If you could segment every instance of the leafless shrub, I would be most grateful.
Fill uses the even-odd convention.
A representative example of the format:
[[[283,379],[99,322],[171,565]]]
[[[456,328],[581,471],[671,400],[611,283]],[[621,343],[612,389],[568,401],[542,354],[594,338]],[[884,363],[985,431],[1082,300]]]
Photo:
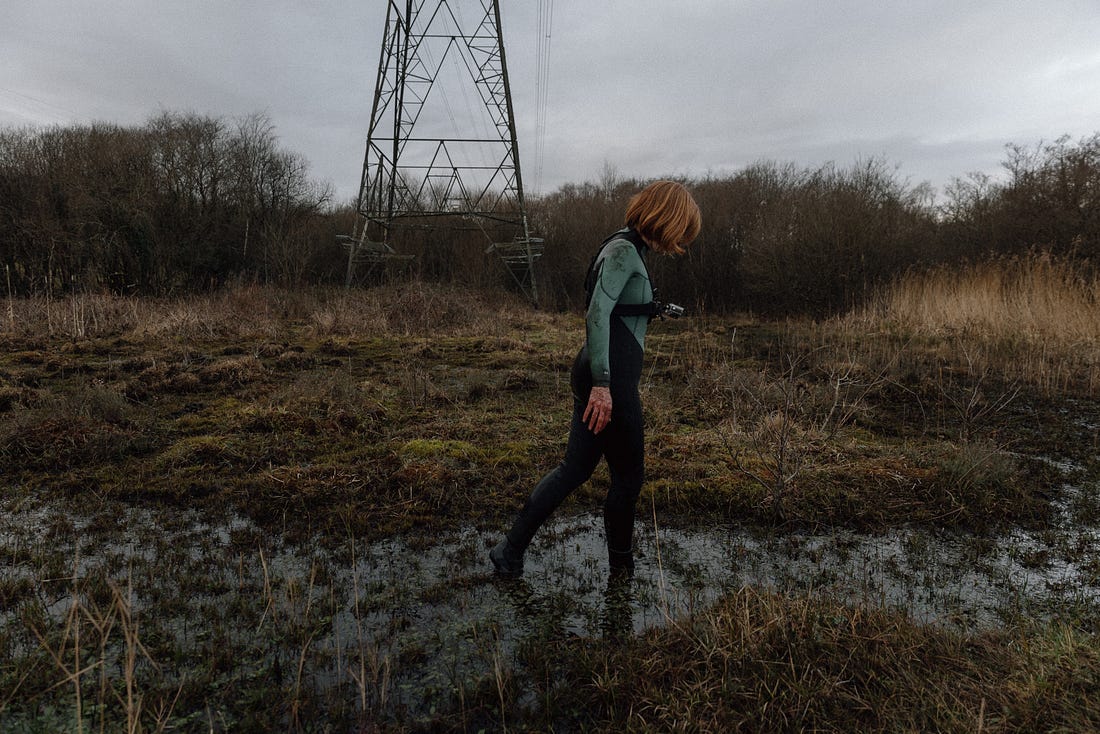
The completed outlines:
[[[967,367],[966,375],[970,384],[959,384],[953,379],[941,373],[935,384],[945,403],[950,406],[953,420],[958,426],[958,437],[961,442],[968,443],[973,439],[977,430],[1008,407],[1019,395],[1021,388],[1017,382],[1013,382],[1001,389],[993,388],[993,394],[989,394],[990,386],[990,369],[988,365],[976,366],[969,350],[960,344],[959,351],[966,357]]]
[[[756,374],[742,372],[731,387],[735,406],[727,431],[720,429],[724,445],[735,467],[763,488],[767,493],[770,509],[778,519],[783,517],[788,494],[797,478],[807,465],[807,435],[804,426],[804,386],[799,379],[801,360],[789,356],[787,367],[777,380],[769,379],[766,371]]]

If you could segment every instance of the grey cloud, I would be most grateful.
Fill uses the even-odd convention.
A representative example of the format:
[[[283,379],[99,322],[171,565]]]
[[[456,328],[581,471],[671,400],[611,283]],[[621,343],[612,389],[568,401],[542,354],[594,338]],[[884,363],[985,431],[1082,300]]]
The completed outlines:
[[[1100,6],[1084,0],[1037,3],[845,0],[833,3],[786,0],[605,0],[559,0],[555,5],[542,189],[598,177],[605,161],[631,176],[723,174],[758,159],[789,160],[809,165],[877,156],[899,163],[901,174],[939,186],[973,169],[997,173],[1005,144],[1095,133],[1100,119]],[[162,108],[228,117],[266,110],[286,146],[310,159],[315,176],[332,182],[342,199],[357,191],[385,4],[342,1],[331,3],[101,0],[68,2],[46,0],[9,9],[0,34],[0,125],[105,120],[136,124]],[[529,180],[534,169],[536,3],[503,0],[502,7],[524,164]]]

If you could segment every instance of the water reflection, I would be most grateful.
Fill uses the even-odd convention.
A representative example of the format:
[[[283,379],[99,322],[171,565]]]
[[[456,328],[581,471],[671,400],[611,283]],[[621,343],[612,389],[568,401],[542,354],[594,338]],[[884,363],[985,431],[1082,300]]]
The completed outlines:
[[[506,582],[491,575],[487,552],[496,536],[471,529],[433,543],[395,538],[367,545],[353,540],[308,547],[281,542],[241,517],[118,506],[85,515],[67,513],[62,523],[48,507],[33,509],[8,502],[0,508],[0,584],[15,589],[29,580],[34,592],[0,610],[0,623],[18,625],[21,604],[47,600],[47,611],[63,615],[73,578],[100,576],[133,586],[134,607],[175,637],[181,650],[200,646],[218,624],[226,644],[259,653],[255,664],[306,670],[317,689],[341,689],[366,676],[372,685],[356,684],[378,709],[417,710],[435,701],[450,700],[489,675],[510,667],[522,645],[553,645],[574,635],[620,639],[703,609],[726,592],[747,586],[798,595],[813,594],[900,610],[919,621],[971,629],[1001,625],[1015,617],[1055,614],[1066,605],[1095,610],[1100,602],[1098,533],[1095,528],[1063,528],[1032,533],[1020,529],[994,539],[905,527],[878,536],[842,532],[763,534],[734,526],[698,528],[639,526],[634,577],[609,578],[602,521],[597,515],[560,519],[544,528],[527,554],[524,577]],[[309,628],[305,644],[294,634]]]

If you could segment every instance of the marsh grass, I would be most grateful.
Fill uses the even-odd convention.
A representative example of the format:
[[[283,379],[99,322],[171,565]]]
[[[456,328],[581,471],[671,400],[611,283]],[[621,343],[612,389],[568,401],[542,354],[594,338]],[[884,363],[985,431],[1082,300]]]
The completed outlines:
[[[237,576],[230,559],[215,557],[215,548],[191,548],[176,559],[168,538],[148,538],[151,544],[164,544],[153,557],[131,557],[129,569],[116,569],[103,557],[89,562],[75,556],[68,574],[35,578],[35,594],[14,609],[0,609],[7,621],[0,638],[6,656],[0,667],[0,730],[33,732],[314,731],[317,720],[342,721],[348,726],[365,727],[391,709],[387,702],[391,660],[363,630],[364,615],[354,575],[355,602],[349,605],[359,639],[342,638],[334,619],[348,603],[347,591],[333,579],[328,560],[314,560],[305,567],[275,570],[261,545],[249,553],[243,546]],[[38,551],[56,562],[58,554],[44,547]],[[358,691],[358,709],[351,706],[351,691]],[[169,570],[175,574],[170,582],[157,577]],[[351,568],[361,563],[352,551]]]
[[[249,286],[175,302],[137,302],[100,312],[89,329],[100,337],[7,337],[14,348],[0,362],[1,466],[23,486],[191,502],[225,502],[263,523],[299,519],[305,526],[339,528],[348,522],[376,537],[417,527],[488,521],[522,500],[528,478],[546,470],[563,447],[568,401],[568,372],[581,324],[575,315],[532,314],[504,298],[416,284],[369,292],[285,292]],[[699,510],[756,522],[843,523],[869,528],[911,518],[978,518],[966,507],[994,507],[991,523],[1034,516],[1034,503],[1018,503],[1027,474],[993,470],[1003,462],[978,462],[968,471],[954,471],[952,442],[973,442],[994,452],[1019,439],[1015,410],[1035,411],[1031,384],[1005,381],[978,338],[913,336],[861,331],[855,321],[770,323],[702,316],[697,322],[654,325],[643,383],[652,450],[649,495],[665,511],[689,516]],[[590,502],[607,486],[602,473],[577,499]]]
[[[425,545],[463,526],[498,527],[517,509],[538,476],[561,458],[569,409],[568,371],[583,325],[577,314],[530,313],[513,299],[414,283],[369,291],[283,291],[250,285],[186,299],[150,300],[78,295],[65,300],[12,300],[0,368],[0,467],[13,496],[40,504],[107,500],[223,513],[230,507],[282,539],[329,546],[404,536]],[[1065,476],[1049,457],[1077,462],[1080,483],[1096,482],[1095,441],[1082,440],[1082,424],[1096,424],[1095,338],[1084,326],[1007,330],[1024,302],[1057,321],[1062,310],[1095,306],[1061,264],[1038,259],[987,265],[999,273],[916,275],[875,306],[827,323],[712,316],[653,325],[643,380],[649,448],[642,505],[665,523],[744,524],[779,533],[806,527],[880,531],[905,525],[973,533],[979,538],[1013,525],[1044,528]],[[746,589],[688,619],[669,618],[668,629],[612,647],[587,638],[568,642],[569,663],[538,656],[539,644],[513,668],[491,630],[475,630],[487,664],[485,675],[441,705],[436,728],[525,728],[665,729],[845,729],[852,720],[868,730],[1020,730],[1094,725],[1096,708],[1086,685],[1099,668],[1085,632],[1041,624],[977,637],[916,625],[900,614],[813,598],[775,596]],[[416,645],[384,652],[364,632],[359,583],[353,577],[351,638],[324,650],[319,633],[347,602],[318,567],[295,579],[274,577],[262,557],[264,583],[244,583],[233,609],[206,609],[223,627],[173,666],[195,665],[199,680],[158,679],[157,666],[178,653],[147,626],[131,645],[135,689],[125,694],[126,635],[116,635],[124,615],[110,583],[75,587],[76,608],[36,606],[39,587],[11,584],[0,598],[32,615],[25,630],[40,630],[32,671],[4,669],[7,706],[49,718],[18,700],[28,694],[127,722],[126,706],[139,706],[146,731],[186,709],[189,727],[229,728],[232,722],[310,730],[310,717],[325,711],[368,728],[395,722],[395,670],[421,659]],[[277,634],[291,652],[235,670],[237,653],[259,632]],[[922,318],[902,297],[910,288],[937,303],[953,292],[986,320],[934,310]],[[223,682],[244,696],[276,696],[277,712],[252,699],[234,701],[237,710],[204,712],[201,703]],[[320,694],[309,674],[336,655],[341,676],[335,700]],[[608,478],[602,472],[561,509],[565,514],[601,502]],[[154,546],[173,572],[190,579],[208,576],[176,548]],[[179,606],[148,579],[145,604],[164,614]],[[101,694],[76,670],[120,670]],[[106,658],[91,642],[107,619],[114,625]],[[1039,299],[1041,287],[1073,291],[1074,300]],[[1048,713],[1038,710],[1042,690],[1061,696]],[[1073,505],[1081,517],[1095,516],[1094,502]],[[530,679],[537,680],[538,707],[530,703]],[[52,559],[48,579],[66,575]],[[564,641],[554,638],[541,649],[561,650]],[[395,613],[393,634],[408,623]]]
[[[17,680],[5,699],[0,700],[0,717],[10,708],[23,709],[25,705],[13,706],[22,689],[29,686],[27,701],[33,701],[58,689],[71,691],[71,712],[44,707],[55,719],[52,725],[61,730],[81,733],[88,731],[163,732],[167,726],[183,688],[150,690],[164,679],[162,671],[141,639],[141,626],[133,601],[133,586],[121,587],[106,578],[80,578],[74,568],[67,602],[61,602],[60,623],[56,623],[49,613],[29,607],[25,608],[23,621],[42,654],[17,661],[14,670],[3,670],[6,675]]]
[[[571,640],[568,653],[532,654],[529,666],[552,670],[561,684],[552,693],[555,713],[565,712],[570,725],[593,731],[1013,731],[1091,731],[1100,725],[1100,709],[1094,696],[1100,658],[1092,636],[1066,625],[966,634],[913,622],[896,613],[814,597],[791,597],[745,588],[732,593],[708,610],[652,631],[628,645],[585,639]]]
[[[243,284],[205,294],[174,298],[155,298],[79,293],[60,298],[10,298],[8,302],[9,318],[1,335],[34,342],[45,337],[78,340],[105,338],[203,340],[278,339],[292,323],[315,337],[375,336],[385,334],[412,336],[428,333],[503,335],[546,321],[545,315],[528,312],[519,299],[503,293],[491,293],[456,287],[414,282],[367,290],[314,289],[300,290]]]
[[[698,730],[972,731],[985,698],[984,731],[1087,730],[1098,715],[1091,696],[1100,661],[1092,642],[1097,607],[1083,599],[1080,610],[1054,605],[1051,620],[1039,622],[1026,609],[1003,629],[962,630],[950,624],[917,625],[904,611],[884,608],[872,593],[832,598],[811,577],[780,593],[777,578],[692,605],[696,557],[665,536],[655,504],[649,506],[654,529],[649,563],[657,577],[608,588],[582,634],[564,621],[581,613],[579,597],[594,593],[603,571],[576,562],[546,587],[490,583],[483,568],[484,542],[425,554],[426,573],[411,539],[397,555],[386,541],[365,552],[354,532],[331,555],[304,546],[291,563],[262,531],[207,543],[137,530],[130,541],[152,545],[149,553],[64,562],[41,575],[17,622],[0,629],[0,727],[37,731],[140,731],[170,731],[540,731],[550,729],[607,731]],[[629,614],[645,593],[665,628],[632,634]],[[938,574],[934,558],[913,577],[930,584],[964,583]],[[432,649],[454,650],[448,639],[463,640],[463,658],[432,662]],[[487,593],[522,617],[479,609],[476,600]],[[791,536],[790,563],[822,551]],[[55,560],[64,555],[52,535],[35,551]],[[813,561],[827,586],[834,555]],[[575,555],[567,530],[558,552]],[[862,578],[859,562],[840,571]],[[433,675],[417,675],[418,668],[431,665]],[[102,620],[118,615],[113,628]]]
[[[1010,379],[1018,379],[1041,387],[1048,392],[1071,389],[1095,393],[1100,387],[1100,279],[1093,265],[1040,252],[1025,256],[987,260],[964,268],[944,267],[921,273],[912,273],[887,288],[867,306],[848,316],[843,322],[861,331],[900,330],[911,335],[941,339],[948,347],[974,349],[977,363],[990,365]]]

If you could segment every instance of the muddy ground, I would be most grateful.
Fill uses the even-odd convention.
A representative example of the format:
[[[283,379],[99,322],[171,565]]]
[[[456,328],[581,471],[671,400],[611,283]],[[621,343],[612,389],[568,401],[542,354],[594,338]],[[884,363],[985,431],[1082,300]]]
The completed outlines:
[[[624,691],[548,659],[547,650],[591,646],[570,660],[609,654],[718,609],[748,589],[783,600],[875,609],[926,634],[1040,636],[1063,624],[1094,645],[1099,620],[1100,402],[1086,391],[1031,383],[930,340],[883,333],[856,336],[822,327],[721,317],[657,324],[650,334],[642,391],[647,412],[648,482],[639,503],[638,572],[626,585],[609,582],[598,517],[608,477],[602,468],[535,541],[522,582],[495,581],[484,556],[539,476],[561,459],[570,406],[567,374],[583,328],[575,316],[519,315],[488,330],[465,326],[433,333],[324,334],[314,324],[289,322],[262,336],[118,333],[84,338],[7,338],[0,360],[0,471],[3,476],[0,584],[0,725],[32,731],[122,729],[136,721],[146,730],[191,731],[441,729],[610,728],[617,715],[599,691]],[[1067,722],[1098,714],[1090,699],[1076,703]],[[1072,669],[1088,680],[1098,669],[1073,657]],[[594,690],[599,706],[573,695]]]

